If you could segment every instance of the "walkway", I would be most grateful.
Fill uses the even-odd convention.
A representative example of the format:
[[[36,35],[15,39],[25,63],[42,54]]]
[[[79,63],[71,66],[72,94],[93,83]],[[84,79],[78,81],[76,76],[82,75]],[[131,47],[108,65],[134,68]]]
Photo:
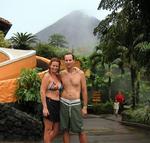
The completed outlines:
[[[129,126],[125,126],[120,123],[121,119],[120,115],[117,119],[114,115],[103,115],[99,116],[89,115],[87,119],[84,120],[86,130],[88,137],[88,143],[149,143],[150,141],[150,131],[144,130],[140,128],[137,128]],[[71,136],[71,143],[78,143],[79,141],[77,135],[73,134]],[[57,143],[62,143],[62,139],[58,139],[54,142]]]
[[[137,128],[129,126],[122,125],[120,122],[121,121],[121,117],[116,118],[114,115],[103,115],[99,116],[89,115],[88,116],[85,120],[84,118],[85,127],[88,137],[88,143],[149,143],[150,141],[150,131],[141,129],[142,128]],[[77,135],[73,134],[71,136],[71,143],[79,143],[79,141]],[[62,136],[59,136],[55,141],[54,143],[62,143]],[[38,141],[34,142],[25,141],[23,142],[12,142],[15,143],[43,143],[42,141],[36,142]],[[0,143],[13,143],[11,142],[1,142],[0,140]]]

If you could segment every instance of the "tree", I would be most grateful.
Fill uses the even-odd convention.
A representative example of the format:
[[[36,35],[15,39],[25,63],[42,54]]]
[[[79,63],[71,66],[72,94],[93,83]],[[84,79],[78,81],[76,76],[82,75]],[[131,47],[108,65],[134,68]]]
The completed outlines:
[[[39,43],[38,45],[37,43],[35,50],[36,50],[36,54],[43,57],[47,58],[51,59],[49,58],[57,57],[61,59],[62,58],[64,54],[68,52],[68,49],[64,48],[57,48],[52,45]]]
[[[116,17],[115,15],[117,10],[120,9],[124,12],[127,17],[127,14],[130,20],[137,19],[137,21],[141,24],[140,27],[140,32],[141,30],[144,34],[144,39],[145,37],[146,41],[149,41],[150,39],[150,27],[149,29],[150,21],[150,12],[149,8],[150,4],[150,1],[146,0],[108,0],[110,1],[106,0],[101,0],[100,5],[99,3],[98,9],[102,9],[111,10],[112,12],[112,14],[114,18]]]
[[[114,37],[114,41],[116,41],[116,47],[122,48],[126,49],[126,50],[125,54],[120,54],[120,58],[121,60],[121,55],[125,55],[126,57],[125,61],[130,69],[131,74],[132,90],[133,104],[134,108],[137,102],[135,97],[138,97],[139,84],[137,84],[139,72],[141,67],[140,66],[137,53],[135,49],[136,49],[136,45],[142,41],[150,40],[150,30],[148,26],[150,23],[150,11],[148,10],[148,6],[150,5],[149,1],[143,0],[112,0],[106,1],[108,0],[102,0],[99,5],[98,9],[102,8],[112,10],[112,12],[105,20],[101,21],[97,28],[96,27],[94,33],[98,33],[99,37],[103,40],[106,36],[110,34]],[[121,11],[118,14],[117,10],[121,7]],[[117,50],[114,49],[114,50],[117,54]],[[109,39],[107,43],[109,43]],[[124,62],[122,59],[122,63]]]
[[[0,32],[0,47],[6,47],[4,48],[10,47],[10,42],[9,41],[4,39],[4,34],[1,30]]]
[[[101,64],[101,69],[103,69],[104,73],[105,74],[101,76],[103,76],[103,80],[107,81],[108,91],[108,98],[111,102],[111,96],[112,98],[111,93],[112,91],[111,86],[113,79],[112,80],[113,75],[112,71],[114,67],[115,68],[119,66],[120,59],[118,58],[117,57],[117,53],[115,49],[115,41],[114,41],[110,39],[109,38],[108,40],[108,36],[106,41],[104,41],[104,39],[103,38],[103,42],[101,42],[99,46],[96,47],[96,50],[91,57],[92,65],[92,69],[94,69],[94,73],[96,65]],[[106,42],[107,40],[109,41],[107,42]]]
[[[37,43],[36,49],[35,47],[36,53],[38,56],[41,56],[49,59],[56,56],[54,49],[54,47],[50,45],[46,44],[39,43],[38,45]]]
[[[24,32],[26,33],[20,33],[16,32],[18,33],[14,34],[14,36],[12,36],[10,40],[11,40],[14,45],[13,48],[16,49],[20,49],[27,50],[31,49],[31,44],[37,43],[36,42],[37,40],[35,35],[33,35],[30,33]]]
[[[67,47],[67,43],[68,44],[66,40],[65,36],[64,36],[60,34],[56,34],[58,33],[54,34],[50,36],[48,41],[50,45],[52,45],[56,47],[63,47],[63,48]]]

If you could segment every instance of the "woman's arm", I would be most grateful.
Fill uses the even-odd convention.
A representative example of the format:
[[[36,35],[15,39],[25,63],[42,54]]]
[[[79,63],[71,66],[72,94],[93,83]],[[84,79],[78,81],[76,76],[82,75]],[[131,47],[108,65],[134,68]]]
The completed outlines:
[[[41,84],[40,92],[41,96],[41,100],[43,107],[43,115],[45,116],[49,115],[48,108],[47,110],[46,97],[46,92],[49,80],[49,77],[47,73],[46,73],[43,78]]]

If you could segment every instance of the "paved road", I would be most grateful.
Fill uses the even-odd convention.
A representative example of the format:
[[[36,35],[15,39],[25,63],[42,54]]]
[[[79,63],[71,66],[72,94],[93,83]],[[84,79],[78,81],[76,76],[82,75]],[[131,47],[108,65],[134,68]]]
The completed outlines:
[[[150,131],[141,129],[142,128],[137,128],[129,126],[125,126],[120,123],[119,121],[121,120],[120,117],[117,118],[112,115],[108,115],[106,116],[100,116],[102,117],[94,116],[90,116],[86,119],[84,119],[85,127],[88,137],[88,143],[150,143]],[[77,135],[73,134],[71,136],[71,143],[79,143]],[[56,143],[62,143],[62,136],[60,136],[53,142]],[[25,141],[23,142],[12,142],[15,143],[42,143],[42,141],[36,142],[38,141],[34,142]],[[0,143],[13,143],[11,142],[1,142],[0,140]]]
[[[109,118],[109,120],[107,120],[103,118],[88,118],[90,119],[85,119],[85,123],[87,131],[88,137],[88,143],[150,143],[150,131],[140,130],[142,129],[126,126],[125,126],[121,124],[117,121],[111,120],[113,118]],[[70,143],[77,143],[78,141],[78,139],[74,134],[71,139],[72,139],[72,142]]]

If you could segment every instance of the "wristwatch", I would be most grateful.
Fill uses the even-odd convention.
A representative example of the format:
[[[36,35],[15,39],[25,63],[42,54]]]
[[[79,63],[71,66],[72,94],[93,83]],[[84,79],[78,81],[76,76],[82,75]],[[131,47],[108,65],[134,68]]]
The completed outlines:
[[[87,109],[87,105],[84,105],[83,108],[86,109]]]

